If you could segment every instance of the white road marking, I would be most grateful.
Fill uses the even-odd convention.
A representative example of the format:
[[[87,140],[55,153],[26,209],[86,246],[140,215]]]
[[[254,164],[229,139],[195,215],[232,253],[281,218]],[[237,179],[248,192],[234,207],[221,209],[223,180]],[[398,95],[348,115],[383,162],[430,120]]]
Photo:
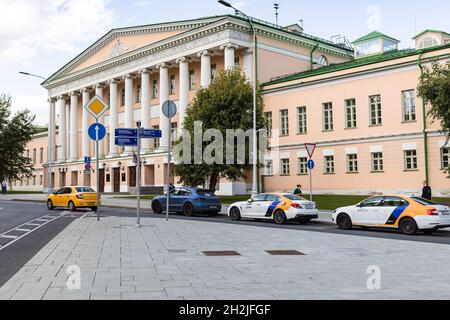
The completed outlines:
[[[15,229],[15,231],[24,232],[29,232],[32,230],[30,229]]]
[[[27,223],[23,226],[27,225],[25,226],[40,226],[41,224],[30,223]]]
[[[8,235],[0,235],[0,238],[14,239],[18,238],[18,236]]]

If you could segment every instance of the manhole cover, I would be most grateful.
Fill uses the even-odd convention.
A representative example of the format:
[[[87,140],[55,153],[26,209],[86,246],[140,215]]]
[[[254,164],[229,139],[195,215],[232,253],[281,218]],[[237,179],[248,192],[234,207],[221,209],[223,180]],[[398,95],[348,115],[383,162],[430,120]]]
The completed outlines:
[[[271,255],[275,255],[279,256],[283,255],[284,256],[292,256],[296,255],[297,256],[301,255],[305,255],[305,254],[296,250],[266,250],[267,253]]]
[[[207,256],[240,256],[241,254],[239,252],[235,251],[204,251],[203,254]]]

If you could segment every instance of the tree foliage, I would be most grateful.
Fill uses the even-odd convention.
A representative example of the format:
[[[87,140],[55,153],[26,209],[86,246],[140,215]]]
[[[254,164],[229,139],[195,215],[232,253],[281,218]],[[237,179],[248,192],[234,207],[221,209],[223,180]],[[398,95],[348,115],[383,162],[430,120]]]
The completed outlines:
[[[8,180],[13,181],[31,177],[33,168],[32,160],[25,155],[25,148],[27,143],[31,140],[35,130],[33,124],[35,117],[27,110],[22,111],[12,114],[11,108],[12,98],[3,94],[0,97],[0,178],[3,177]]]
[[[420,80],[418,88],[418,93],[430,107],[428,114],[434,121],[440,121],[442,132],[446,134],[448,140],[450,137],[450,64],[442,65],[435,61],[430,68],[424,68]]]
[[[253,128],[253,85],[246,80],[239,69],[234,70],[222,71],[218,73],[208,88],[200,88],[191,104],[187,109],[183,129],[190,133],[191,138],[191,156],[194,160],[194,123],[199,121],[203,122],[203,131],[210,129],[215,129],[220,131],[225,140],[227,129],[246,131]],[[185,164],[175,159],[177,163],[174,167],[174,174],[180,178],[180,183],[191,186],[204,185],[205,181],[209,181],[209,189],[214,190],[219,180],[224,177],[232,182],[246,177],[246,173],[251,167],[249,147],[245,152],[245,164],[227,164],[225,157],[226,151],[224,146],[223,155],[223,164],[216,163],[212,164]],[[257,98],[257,128],[263,128],[265,124],[262,99],[258,91]],[[202,142],[202,152],[204,152],[210,142]],[[179,144],[183,142],[182,136],[175,144]],[[235,145],[235,155],[237,150]]]

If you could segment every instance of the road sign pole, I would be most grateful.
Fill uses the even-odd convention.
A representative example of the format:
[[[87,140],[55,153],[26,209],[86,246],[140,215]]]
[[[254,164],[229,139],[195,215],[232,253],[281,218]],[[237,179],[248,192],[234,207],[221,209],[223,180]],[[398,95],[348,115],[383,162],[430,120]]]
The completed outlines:
[[[170,194],[170,174],[171,150],[171,119],[172,118],[168,117],[168,126],[169,130],[168,139],[168,146],[167,161],[168,159],[167,168],[167,193],[166,200],[167,198],[166,207],[166,220],[169,221],[169,214]]]
[[[312,188],[312,169],[309,169],[309,183],[310,195],[310,199],[311,203],[313,201]],[[311,157],[310,160],[312,160]]]
[[[96,138],[95,142],[96,156],[96,178],[97,198],[97,221],[100,221],[100,184],[99,165],[99,130],[97,126],[96,128]],[[97,122],[98,124],[98,120],[97,118]]]
[[[138,131],[137,129],[137,227],[140,227],[141,201],[141,154],[140,156],[141,150],[141,137],[140,132],[141,124],[139,121],[137,124]]]

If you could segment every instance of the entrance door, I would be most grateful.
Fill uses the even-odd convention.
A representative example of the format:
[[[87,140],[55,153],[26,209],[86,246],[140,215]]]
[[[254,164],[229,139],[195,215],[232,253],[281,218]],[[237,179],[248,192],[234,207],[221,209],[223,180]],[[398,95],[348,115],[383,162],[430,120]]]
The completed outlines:
[[[61,172],[60,175],[60,187],[62,187],[66,186],[66,174],[65,172]]]
[[[136,187],[136,167],[129,167],[129,187]]]
[[[104,193],[105,185],[105,171],[104,169],[100,169],[99,172],[99,186],[100,190],[99,191],[100,193]]]
[[[115,193],[119,193],[120,191],[120,168],[113,168],[113,192]]]

